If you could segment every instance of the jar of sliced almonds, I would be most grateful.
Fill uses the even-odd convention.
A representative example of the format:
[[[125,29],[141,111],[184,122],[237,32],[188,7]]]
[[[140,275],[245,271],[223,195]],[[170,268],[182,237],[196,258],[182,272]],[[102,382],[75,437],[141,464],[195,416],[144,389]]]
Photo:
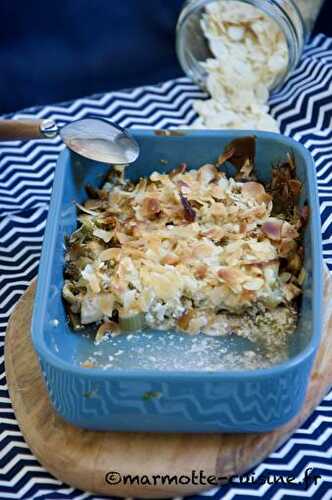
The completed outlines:
[[[277,124],[268,113],[267,103],[270,92],[280,86],[287,78],[299,61],[306,39],[310,34],[324,0],[189,0],[185,4],[178,21],[177,30],[177,52],[179,60],[186,74],[208,91],[211,97],[210,101],[200,101],[193,105],[199,116],[197,125],[212,128],[250,128],[268,130],[278,130]]]

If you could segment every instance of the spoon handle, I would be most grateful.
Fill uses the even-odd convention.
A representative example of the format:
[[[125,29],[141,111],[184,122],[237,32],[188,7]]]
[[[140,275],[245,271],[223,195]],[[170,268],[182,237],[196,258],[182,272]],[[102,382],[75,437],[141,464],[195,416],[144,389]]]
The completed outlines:
[[[53,120],[28,119],[24,120],[16,120],[0,120],[0,141],[20,140],[24,140],[46,138],[53,138],[58,132],[58,128]]]

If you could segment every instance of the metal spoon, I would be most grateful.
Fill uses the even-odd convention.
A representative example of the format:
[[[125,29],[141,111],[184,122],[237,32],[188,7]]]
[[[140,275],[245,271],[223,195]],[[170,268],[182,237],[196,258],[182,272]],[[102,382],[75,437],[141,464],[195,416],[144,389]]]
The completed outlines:
[[[17,140],[24,140],[46,138],[54,138],[58,133],[68,148],[77,153],[87,158],[102,162],[114,164],[129,164],[135,161],[139,155],[139,147],[136,141],[128,132],[112,122],[98,118],[86,118],[67,124],[60,129],[53,120],[0,120],[0,141]]]

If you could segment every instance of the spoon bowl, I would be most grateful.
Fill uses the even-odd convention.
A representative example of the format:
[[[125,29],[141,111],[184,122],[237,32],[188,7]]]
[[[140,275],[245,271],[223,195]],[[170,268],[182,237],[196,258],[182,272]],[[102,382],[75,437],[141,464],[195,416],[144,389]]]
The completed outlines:
[[[124,129],[112,122],[101,118],[85,118],[70,123],[60,128],[54,121],[49,119],[43,120],[0,120],[0,141],[40,139],[45,138],[52,138],[59,134],[63,141],[70,150],[89,159],[105,163],[126,165],[135,162],[139,155],[139,146],[135,139]]]
[[[69,149],[87,158],[106,163],[119,164],[129,164],[134,162],[139,156],[139,147],[136,141],[128,132],[117,125],[102,119],[86,118],[68,124],[60,130],[60,135],[63,141]]]

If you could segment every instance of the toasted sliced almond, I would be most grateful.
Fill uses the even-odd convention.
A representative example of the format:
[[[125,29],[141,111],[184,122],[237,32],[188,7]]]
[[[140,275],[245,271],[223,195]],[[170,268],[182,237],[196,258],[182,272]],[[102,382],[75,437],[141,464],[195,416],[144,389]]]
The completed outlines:
[[[160,262],[163,264],[172,265],[176,265],[180,262],[180,258],[177,255],[173,254],[168,254],[162,258]]]
[[[234,285],[242,283],[245,279],[245,274],[240,270],[236,268],[232,267],[220,267],[218,271],[218,275],[221,279],[227,283]]]
[[[276,218],[269,218],[262,226],[262,230],[264,234],[265,234],[272,240],[277,240],[275,241],[281,240],[282,236],[281,232],[284,221],[281,220]]]
[[[103,203],[102,200],[96,199],[89,199],[84,203],[84,207],[85,209],[93,211],[99,208],[102,204]]]
[[[217,184],[216,184],[212,186],[210,190],[212,196],[217,199],[221,200],[225,198],[226,197],[225,190],[223,187]]]
[[[193,245],[192,252],[192,256],[197,258],[204,257],[209,257],[211,256],[213,252],[213,245],[207,242],[203,242],[201,243],[197,243]]]
[[[201,167],[198,172],[198,181],[206,185],[208,184],[215,179],[218,172],[215,166],[211,164],[206,164]]]
[[[95,343],[99,343],[107,333],[118,333],[120,329],[119,330],[119,325],[112,321],[108,322],[105,322],[101,324],[97,331],[95,338]]]
[[[264,194],[266,194],[263,185],[259,183],[255,182],[245,182],[247,183],[243,184],[242,189],[241,191],[243,195],[249,198],[256,200],[260,196]]]
[[[261,278],[254,278],[254,279],[247,281],[243,284],[243,288],[250,291],[256,291],[260,289],[264,286],[264,280]]]
[[[284,221],[281,228],[281,236],[282,238],[293,239],[297,238],[299,236],[298,232],[289,222],[285,221]]]
[[[93,235],[101,239],[106,243],[108,243],[112,238],[114,234],[114,232],[112,231],[106,231],[102,229],[97,228],[93,231]]]
[[[98,213],[97,211],[94,211],[85,207],[78,203],[76,203],[76,205],[79,209],[81,211],[89,215],[95,216],[99,214]]]
[[[153,217],[154,217],[160,213],[161,211],[160,201],[156,198],[145,198],[145,199],[143,203],[143,212],[148,218]]]
[[[100,253],[99,257],[101,261],[106,261],[114,259],[116,259],[119,257],[121,253],[121,249],[119,248],[111,248],[104,250]]]
[[[201,264],[203,265],[198,266],[195,271],[195,277],[199,279],[203,279],[206,277],[208,269],[208,266],[205,264]]]

